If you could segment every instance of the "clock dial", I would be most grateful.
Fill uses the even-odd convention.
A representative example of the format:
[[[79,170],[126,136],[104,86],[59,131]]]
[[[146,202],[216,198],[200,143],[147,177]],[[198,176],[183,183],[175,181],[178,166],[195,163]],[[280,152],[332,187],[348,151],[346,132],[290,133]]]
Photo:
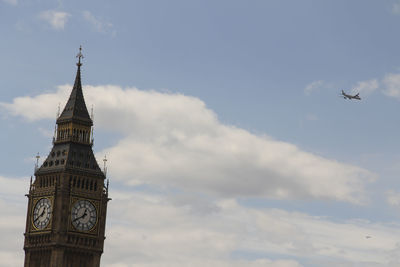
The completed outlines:
[[[88,200],[79,200],[74,203],[72,208],[71,211],[71,220],[72,224],[77,230],[84,231],[88,231],[92,229],[96,224],[97,220],[97,211],[94,205]]]
[[[50,200],[47,198],[41,198],[36,204],[33,211],[33,224],[38,230],[42,230],[47,227],[50,221],[51,217],[52,209]]]

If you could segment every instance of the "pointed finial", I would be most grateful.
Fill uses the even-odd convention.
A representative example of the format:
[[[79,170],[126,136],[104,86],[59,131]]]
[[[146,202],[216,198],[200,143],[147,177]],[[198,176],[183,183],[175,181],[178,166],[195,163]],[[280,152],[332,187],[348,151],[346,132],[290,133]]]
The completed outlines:
[[[84,57],[81,51],[82,51],[82,46],[80,46],[79,51],[79,52],[76,57],[78,58],[78,61],[77,66],[81,66],[82,65],[81,60],[81,58],[85,58]]]
[[[35,158],[36,158],[35,169],[35,171],[38,169],[40,156],[39,153],[40,152],[38,152]]]
[[[105,154],[103,161],[104,162],[103,171],[106,177],[107,171],[107,165],[106,167],[107,159]]]
[[[53,144],[54,144],[57,138],[57,119],[59,118],[60,114],[60,104],[59,102],[58,109],[56,116],[56,121],[54,130],[53,139]]]

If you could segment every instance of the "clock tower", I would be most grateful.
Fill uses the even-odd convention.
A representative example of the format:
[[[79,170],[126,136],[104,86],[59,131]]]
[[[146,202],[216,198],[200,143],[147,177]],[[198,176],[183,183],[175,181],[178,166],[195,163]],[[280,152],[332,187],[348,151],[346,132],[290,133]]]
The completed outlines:
[[[93,121],[87,110],[83,95],[81,81],[81,61],[82,57],[81,48],[78,56],[77,71],[74,85],[67,103],[64,109],[57,119],[53,146],[48,156],[41,166],[37,166],[35,170],[35,178],[31,183],[29,191],[24,247],[25,253],[25,267],[100,267],[100,258],[104,248],[106,215],[108,198],[108,182],[105,186],[105,171],[101,171],[92,150],[93,142]]]

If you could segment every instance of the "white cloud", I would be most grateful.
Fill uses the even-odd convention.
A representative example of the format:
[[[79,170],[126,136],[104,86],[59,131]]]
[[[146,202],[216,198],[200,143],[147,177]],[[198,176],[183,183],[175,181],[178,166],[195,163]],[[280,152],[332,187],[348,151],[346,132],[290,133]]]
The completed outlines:
[[[292,199],[299,198],[330,199],[358,203],[364,200],[364,184],[373,177],[371,173],[355,166],[341,163],[308,153],[291,144],[252,134],[245,130],[222,124],[211,110],[199,99],[178,94],[169,94],[152,91],[141,91],[134,88],[123,89],[117,86],[85,86],[84,91],[88,106],[95,105],[95,126],[104,130],[115,131],[123,136],[116,145],[105,150],[110,161],[109,172],[112,181],[111,188],[124,188],[124,191],[111,189],[106,232],[105,252],[101,264],[112,267],[140,266],[145,267],[172,266],[176,267],[193,266],[237,267],[241,266],[300,267],[307,263],[318,262],[317,266],[399,266],[400,236],[399,225],[378,223],[359,220],[334,222],[328,218],[277,209],[247,207],[239,204],[235,198],[242,196],[255,196]],[[23,195],[28,191],[29,179],[0,178],[0,209],[4,213],[0,217],[0,235],[14,242],[0,247],[1,266],[21,266],[23,259],[22,244],[27,202]],[[60,86],[56,92],[30,97],[15,98],[12,103],[0,103],[3,112],[15,116],[22,116],[28,120],[53,119],[58,102],[65,103],[71,89],[70,85]],[[149,183],[153,193],[146,193],[126,184],[132,185]],[[180,190],[176,190],[168,191],[170,185]]]
[[[55,119],[55,112],[57,109],[58,103],[65,103],[68,99],[68,95],[70,92],[70,86],[63,86],[55,93],[48,93],[42,94],[32,98],[30,97],[19,97],[15,98],[11,104],[7,103],[0,103],[0,107],[7,110],[11,115],[16,116],[22,116],[29,121],[33,121],[44,118],[49,118]],[[42,104],[47,103],[50,105],[47,107],[43,107]]]
[[[365,96],[370,94],[379,89],[379,81],[376,79],[370,79],[372,80],[362,81],[359,82],[352,88],[351,93],[354,94],[359,93],[364,96]],[[322,88],[333,88],[332,84],[326,83],[326,82],[322,80],[318,80],[309,84],[305,87],[304,92],[306,95],[310,95],[313,92],[318,90]]]
[[[384,94],[390,97],[392,97],[400,99],[400,74],[395,74],[391,73],[384,76],[383,82],[386,88],[384,91]]]
[[[322,80],[319,80],[315,81],[307,85],[304,90],[304,93],[307,95],[311,94],[312,92],[319,89],[323,86],[325,82]]]
[[[1,183],[0,192],[0,198],[5,198],[10,199],[16,196],[16,195],[20,195],[18,196],[23,199],[23,196],[28,192],[29,188],[29,179],[28,177],[24,178],[8,178],[0,176],[0,185]]]
[[[71,15],[68,13],[59,11],[51,10],[48,10],[44,11],[39,14],[39,18],[47,22],[53,29],[58,30],[63,30],[68,20],[68,19]]]
[[[388,190],[386,193],[386,199],[389,204],[393,206],[400,206],[400,192],[396,192],[392,190]]]
[[[109,205],[107,237],[103,262],[106,266],[250,266],[301,266],[299,262],[310,262],[318,260],[322,263],[317,266],[326,266],[330,262],[335,262],[337,266],[387,266],[395,266],[400,263],[398,255],[400,233],[398,225],[388,225],[359,220],[339,222],[332,222],[327,218],[276,209],[259,209],[241,206],[234,200],[200,200],[210,202],[209,205],[218,207],[207,213],[192,212],[197,209],[191,206],[199,200],[189,201],[183,206],[175,203],[170,196],[149,194],[137,192],[125,192],[113,191],[109,193],[113,198]],[[281,260],[271,261],[267,255],[278,255]],[[257,255],[258,261],[254,261],[250,255]],[[292,260],[287,260],[289,256]]]
[[[113,26],[111,23],[102,21],[94,16],[91,12],[87,11],[83,11],[83,13],[82,14],[84,19],[91,24],[94,29],[98,32],[105,33],[109,31],[112,27]]]
[[[399,225],[376,223],[360,220],[333,222],[328,218],[269,208],[255,208],[243,206],[233,199],[213,199],[197,194],[175,193],[145,193],[128,187],[123,190],[112,190],[119,186],[112,182],[110,194],[113,200],[109,201],[105,248],[101,261],[104,266],[118,267],[139,266],[147,267],[172,266],[176,267],[193,266],[237,267],[241,266],[260,267],[301,267],[300,262],[320,262],[319,266],[399,266],[400,231]],[[27,201],[23,195],[28,192],[29,178],[10,178],[0,177],[0,209],[2,213],[0,217],[0,236],[9,242],[0,244],[1,266],[8,267],[21,266],[23,261],[23,238]],[[273,260],[269,255],[275,255]],[[202,211],[198,212],[199,206]]]
[[[376,79],[372,79],[372,80],[358,82],[356,86],[352,89],[352,93],[354,94],[359,93],[363,96],[366,96],[372,93],[378,89],[379,87],[379,83]]]
[[[123,136],[116,145],[100,152],[99,155],[107,154],[110,160],[110,170],[115,178],[126,184],[133,185],[143,183],[168,186],[225,197],[254,196],[281,199],[329,199],[359,203],[365,200],[364,184],[374,179],[374,175],[365,169],[331,160],[303,151],[294,145],[278,141],[266,136],[259,136],[242,129],[220,123],[214,113],[206,107],[204,103],[197,98],[176,94],[169,94],[152,91],[141,91],[134,88],[123,89],[117,86],[86,86],[85,90],[88,106],[95,103],[96,115],[96,127],[120,132]],[[11,114],[22,116],[30,120],[45,118],[52,118],[55,108],[54,103],[65,102],[70,86],[60,86],[58,91],[33,97],[21,97],[14,99],[13,103],[1,103],[0,106]]]
[[[24,257],[23,246],[23,235],[25,227],[27,199],[24,195],[28,193],[29,187],[29,178],[8,178],[0,176],[0,209],[1,213],[0,220],[0,235],[3,241],[8,241],[6,242],[0,242],[0,259],[1,257],[0,265],[1,267],[18,266],[22,266]]]

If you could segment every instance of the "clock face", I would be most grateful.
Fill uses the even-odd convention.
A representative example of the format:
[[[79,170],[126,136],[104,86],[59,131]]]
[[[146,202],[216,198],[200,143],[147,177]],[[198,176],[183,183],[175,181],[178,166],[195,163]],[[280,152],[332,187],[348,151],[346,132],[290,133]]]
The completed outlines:
[[[35,227],[39,230],[44,230],[42,229],[46,228],[50,221],[51,217],[52,209],[50,200],[47,198],[41,198],[36,204],[33,211],[33,223]]]
[[[88,231],[92,229],[96,224],[97,220],[97,211],[94,205],[88,200],[79,200],[74,203],[72,208],[71,211],[71,220],[72,224],[77,230],[84,231]]]

